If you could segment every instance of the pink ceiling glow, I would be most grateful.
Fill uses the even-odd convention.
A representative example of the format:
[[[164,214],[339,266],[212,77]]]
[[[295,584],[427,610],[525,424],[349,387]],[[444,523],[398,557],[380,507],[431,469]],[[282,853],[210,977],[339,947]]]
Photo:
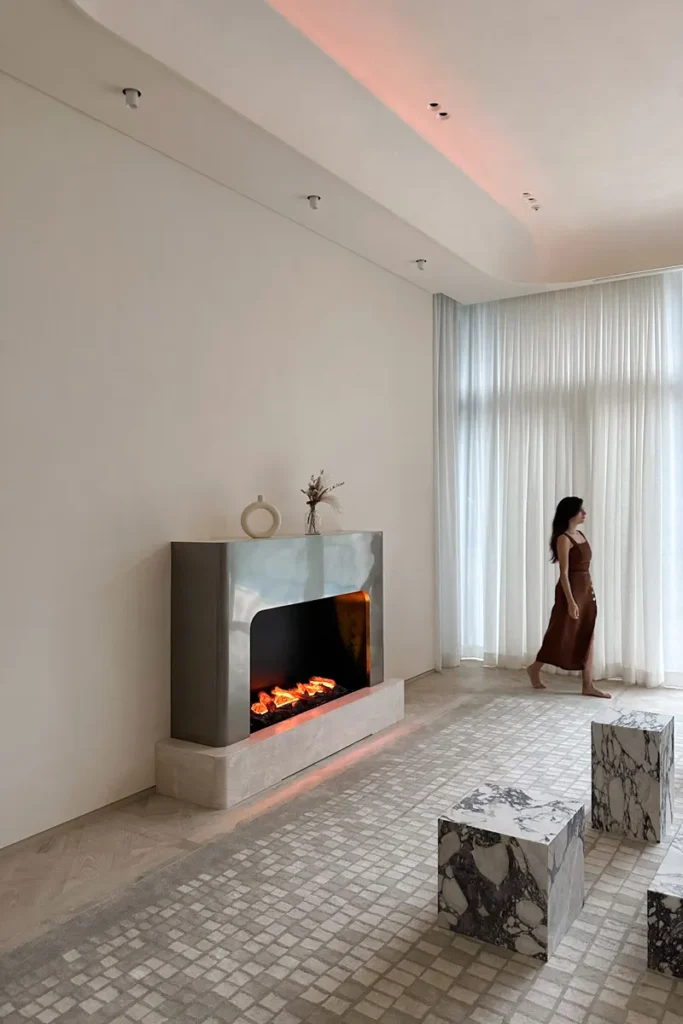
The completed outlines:
[[[529,220],[528,206],[519,200],[530,181],[539,193],[541,171],[513,139],[502,120],[488,112],[468,81],[459,73],[457,57],[449,42],[457,36],[457,18],[439,27],[429,15],[434,6],[424,2],[425,35],[416,37],[414,20],[416,7],[414,2],[369,3],[364,0],[266,0],[280,14],[488,194],[517,217]],[[442,123],[427,106],[434,100],[451,116]],[[520,182],[520,189],[511,188],[511,182]],[[453,5],[454,15],[461,5]]]

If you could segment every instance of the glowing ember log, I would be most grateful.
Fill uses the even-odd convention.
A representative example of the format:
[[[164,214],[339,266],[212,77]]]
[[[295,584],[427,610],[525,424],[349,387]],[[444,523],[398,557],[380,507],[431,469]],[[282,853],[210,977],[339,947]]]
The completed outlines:
[[[258,715],[264,715],[283,707],[296,704],[309,697],[328,693],[336,687],[335,681],[321,677],[312,677],[307,683],[298,683],[295,687],[288,689],[277,686],[273,687],[270,692],[260,691],[258,695],[258,701],[251,705],[251,711]]]
[[[276,707],[280,707],[299,702],[301,695],[297,692],[296,688],[288,690],[275,685],[271,691],[274,701]]]

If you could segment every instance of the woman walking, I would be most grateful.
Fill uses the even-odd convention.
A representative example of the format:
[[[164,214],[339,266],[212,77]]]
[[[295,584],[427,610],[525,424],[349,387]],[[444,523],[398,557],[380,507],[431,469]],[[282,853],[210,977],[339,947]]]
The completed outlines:
[[[593,684],[593,640],[597,610],[590,574],[591,550],[589,543],[579,528],[587,518],[581,498],[565,497],[558,504],[553,522],[550,546],[552,563],[559,563],[560,577],[556,588],[555,601],[547,631],[535,661],[527,670],[532,686],[537,689],[546,689],[539,675],[544,663],[569,671],[582,671],[582,691],[584,695],[605,698],[612,696],[599,690]]]

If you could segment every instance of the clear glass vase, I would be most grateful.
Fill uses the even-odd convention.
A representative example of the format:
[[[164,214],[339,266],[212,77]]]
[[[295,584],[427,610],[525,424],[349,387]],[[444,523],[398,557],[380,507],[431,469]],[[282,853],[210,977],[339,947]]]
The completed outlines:
[[[321,534],[321,517],[318,505],[309,505],[307,511],[305,523],[305,534],[308,536],[316,536]]]

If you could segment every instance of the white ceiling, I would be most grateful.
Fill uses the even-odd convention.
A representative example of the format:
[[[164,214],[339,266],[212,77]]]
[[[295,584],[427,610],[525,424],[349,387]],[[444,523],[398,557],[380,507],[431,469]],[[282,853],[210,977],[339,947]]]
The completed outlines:
[[[534,238],[537,280],[574,279],[680,262],[683,255],[683,136],[678,128],[683,110],[683,4],[678,0],[651,0],[647,3],[618,0],[516,0],[324,0],[269,0],[270,4],[504,208],[529,227]],[[452,116],[442,125],[424,108],[436,97]],[[535,215],[520,197],[526,190],[538,197],[543,209]]]
[[[546,0],[323,0],[4,0],[0,7],[0,68],[388,268],[420,286],[471,301],[541,290],[587,279],[683,264],[683,139],[675,128],[683,96],[683,67],[676,52],[683,33],[683,6],[670,0],[637,3]],[[140,111],[125,111],[120,93],[122,85],[135,85],[144,91]],[[452,116],[440,124],[426,107],[437,99]],[[532,191],[543,207],[535,214],[520,195]],[[324,197],[315,214],[304,200],[309,191]],[[429,260],[424,274],[411,262],[420,256]]]

